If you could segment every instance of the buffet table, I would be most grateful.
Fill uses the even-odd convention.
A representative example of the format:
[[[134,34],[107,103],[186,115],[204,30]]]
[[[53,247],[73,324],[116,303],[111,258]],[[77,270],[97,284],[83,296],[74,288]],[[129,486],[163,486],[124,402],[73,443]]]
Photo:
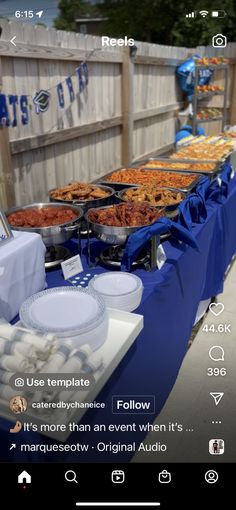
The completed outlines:
[[[161,410],[174,384],[187,349],[187,345],[195,319],[200,300],[211,298],[222,291],[224,274],[236,250],[236,176],[229,183],[229,194],[222,204],[210,200],[206,203],[207,217],[203,224],[194,224],[192,230],[199,247],[199,252],[189,246],[170,240],[163,243],[167,256],[167,260],[161,270],[149,273],[142,269],[136,269],[135,273],[142,279],[144,286],[142,302],[136,312],[144,315],[144,328],[134,345],[125,356],[99,395],[98,401],[105,402],[107,408],[100,410],[88,410],[81,423],[99,424],[144,423],[152,421]],[[113,395],[155,395],[156,406],[154,414],[112,414],[111,404]],[[106,442],[138,443],[144,439],[146,432],[126,433],[115,432],[105,433],[75,433],[69,437],[69,443],[88,442],[92,445],[99,441]],[[98,453],[95,448],[76,457],[72,454],[60,454],[60,461],[70,462],[128,462],[134,453]],[[18,457],[16,452],[16,460],[35,462],[55,461],[59,458],[54,454],[43,455],[35,454],[22,454]],[[93,269],[88,267],[85,255],[85,244],[84,242],[82,259],[84,272],[79,275],[82,281],[85,274],[93,276],[107,270],[98,265]],[[61,270],[47,273],[47,282],[49,287],[65,285]],[[20,434],[20,442],[36,442],[47,443],[56,442],[29,432]],[[5,430],[4,454],[7,461],[11,440],[9,436],[9,423],[1,419],[1,429]],[[76,254],[76,239],[66,243]],[[1,430],[1,440],[4,435]],[[65,283],[71,285],[70,281]]]

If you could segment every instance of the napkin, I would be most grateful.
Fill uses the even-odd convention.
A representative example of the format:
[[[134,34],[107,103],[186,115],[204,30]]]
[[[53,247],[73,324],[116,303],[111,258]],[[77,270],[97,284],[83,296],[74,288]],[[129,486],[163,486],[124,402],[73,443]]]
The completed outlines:
[[[77,351],[64,363],[63,364],[58,371],[58,373],[78,373],[82,371],[83,363],[85,358],[83,349]],[[54,391],[48,391],[45,395],[46,401],[55,399],[56,396],[58,392],[58,390]],[[73,394],[75,390],[71,392],[65,391],[66,395],[67,400],[68,398],[68,392],[71,396]]]
[[[11,341],[15,341],[24,342],[33,346],[34,346],[37,353],[37,357],[40,359],[47,359],[50,352],[55,351],[57,341],[55,336],[51,334],[43,335],[39,333],[35,334],[30,332],[26,329],[10,325],[8,322],[1,318],[0,321],[0,338],[2,338]]]
[[[41,373],[55,373],[59,371],[60,373],[60,369],[67,363],[65,363],[70,354],[70,350],[69,348],[65,346],[61,346],[57,351],[57,352],[50,356],[47,363],[44,364],[41,368]]]
[[[35,365],[31,362],[19,354],[15,355],[2,355],[0,358],[0,368],[13,372],[30,372],[30,373],[35,371]]]
[[[204,198],[200,194],[196,193],[192,193],[178,206],[179,212],[179,217],[178,221],[187,229],[191,230],[193,223],[202,223],[206,220],[207,216],[207,211]]]
[[[74,356],[70,357],[67,361],[61,368],[59,371],[59,373],[73,373],[80,372],[82,368],[83,364],[83,362],[80,357],[75,354]]]
[[[209,177],[203,176],[200,180],[196,188],[196,193],[204,200],[205,200],[207,191],[211,183]]]
[[[193,248],[199,251],[197,242],[191,233],[185,228],[179,224],[172,221],[166,218],[162,218],[158,220],[158,221],[151,225],[146,227],[142,227],[129,236],[128,240],[126,244],[122,260],[122,270],[130,270],[132,263],[137,257],[141,249],[153,236],[158,235],[156,236],[169,232],[172,234],[174,238],[179,240],[189,245]]]
[[[221,185],[219,185],[218,179],[215,179],[211,184],[207,192],[207,199],[212,200],[218,203],[223,203],[225,199],[228,195],[228,185],[231,179],[232,167],[232,165],[228,162],[224,164],[222,171],[219,176],[219,177],[221,181]]]
[[[9,354],[14,355],[18,353],[30,360],[36,362],[37,358],[37,356],[36,351],[34,347],[24,342],[12,341],[7,340],[0,338],[0,355],[3,354]]]
[[[99,370],[101,370],[104,366],[103,362],[103,358],[97,353],[93,353],[86,361],[84,364],[84,369],[85,373],[95,373]]]
[[[8,401],[16,395],[16,390],[12,389],[9,385],[5,384],[0,384],[0,398],[1,398]]]
[[[0,383],[9,384],[9,382],[11,378],[14,374],[14,372],[10,372],[5,370],[0,369]]]
[[[59,371],[59,373],[77,373],[94,374],[103,367],[103,358],[97,353],[99,352],[94,353],[89,345],[85,344],[78,349],[67,361]],[[46,396],[47,400],[54,400],[57,394],[57,399],[66,402],[73,400],[77,400],[76,396],[78,393],[78,398],[80,397],[79,392],[74,390],[70,390],[72,391],[64,390],[51,394],[48,393]]]
[[[196,192],[189,195],[186,198],[178,207],[179,211],[179,215],[178,222],[186,228],[190,230],[192,229],[192,223],[202,223],[206,220],[207,216],[207,211],[205,203],[206,193],[210,185],[210,179],[207,177],[202,177],[196,189]]]

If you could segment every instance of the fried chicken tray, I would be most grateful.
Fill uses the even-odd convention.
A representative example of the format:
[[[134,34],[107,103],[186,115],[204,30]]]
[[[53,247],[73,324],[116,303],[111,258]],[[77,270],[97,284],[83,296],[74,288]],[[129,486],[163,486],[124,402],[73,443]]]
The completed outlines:
[[[157,209],[146,204],[139,204],[121,203],[115,205],[89,209],[85,216],[94,235],[100,240],[106,243],[114,245],[124,245],[130,234],[142,227],[150,225],[165,215],[165,209]]]
[[[116,195],[120,201],[124,202],[137,203],[135,204],[143,203],[147,203],[147,205],[157,208],[165,208],[166,215],[172,217],[176,214],[178,214],[178,205],[185,199],[186,195],[179,190],[175,190],[170,188],[160,187],[153,185],[147,185],[138,187],[126,188],[120,191],[118,191]]]
[[[90,207],[97,207],[111,203],[111,197],[115,194],[115,190],[111,187],[104,185],[97,185],[89,183],[79,182],[73,182],[69,184],[62,187],[56,188],[49,191],[50,202],[62,202],[80,205],[85,213]]]

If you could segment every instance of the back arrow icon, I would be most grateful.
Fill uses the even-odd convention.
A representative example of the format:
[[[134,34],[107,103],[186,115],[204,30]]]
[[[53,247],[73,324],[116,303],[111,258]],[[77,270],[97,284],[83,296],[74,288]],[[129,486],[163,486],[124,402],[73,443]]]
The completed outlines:
[[[15,42],[14,42],[16,38],[16,36],[15,36],[9,41],[15,46],[16,46]]]

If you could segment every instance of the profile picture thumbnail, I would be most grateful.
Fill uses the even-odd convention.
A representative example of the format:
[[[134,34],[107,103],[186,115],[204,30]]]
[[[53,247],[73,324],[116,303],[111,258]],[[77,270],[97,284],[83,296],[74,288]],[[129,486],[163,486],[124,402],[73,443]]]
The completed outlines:
[[[16,414],[19,414],[26,411],[27,409],[27,401],[24,397],[20,396],[16,396],[12,398],[9,403],[10,410]]]

